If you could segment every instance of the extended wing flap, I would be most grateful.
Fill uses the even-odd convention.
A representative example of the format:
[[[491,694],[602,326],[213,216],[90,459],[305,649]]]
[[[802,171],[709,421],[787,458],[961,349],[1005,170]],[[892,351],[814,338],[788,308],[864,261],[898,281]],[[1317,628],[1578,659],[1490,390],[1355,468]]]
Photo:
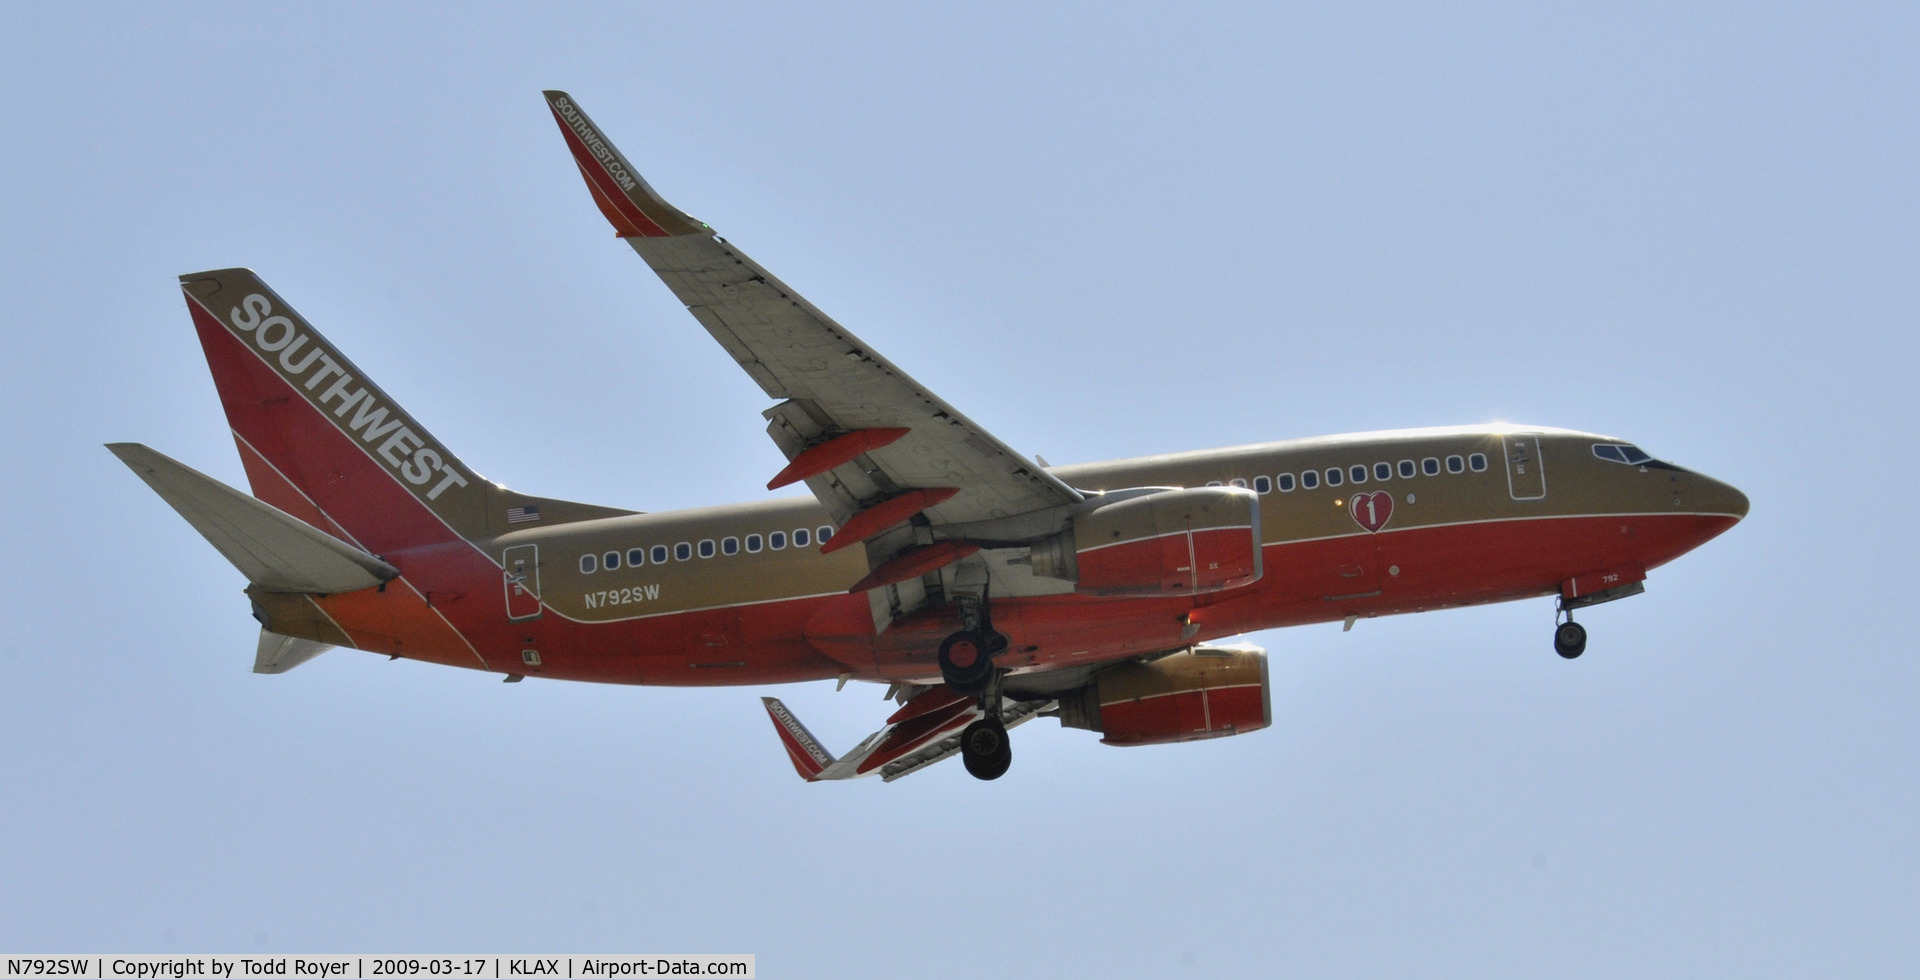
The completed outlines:
[[[922,692],[889,718],[887,726],[862,740],[855,748],[839,758],[831,756],[778,698],[761,698],[795,769],[807,781],[844,780],[879,774],[886,783],[948,758],[960,751],[960,732],[982,714],[975,700],[940,686]],[[1055,703],[1051,701],[1019,702],[1002,699],[1000,716],[1008,729],[1024,723]]]
[[[878,768],[884,782],[892,782],[960,753],[960,733],[956,730],[923,744],[913,751],[903,754]],[[1055,703],[1051,701],[1039,702],[1021,702],[1003,701],[1001,716],[1004,728],[1011,729],[1032,719]]]
[[[270,592],[334,594],[375,587],[400,575],[391,565],[288,514],[138,443],[117,443],[106,446],[225,556],[253,585]]]

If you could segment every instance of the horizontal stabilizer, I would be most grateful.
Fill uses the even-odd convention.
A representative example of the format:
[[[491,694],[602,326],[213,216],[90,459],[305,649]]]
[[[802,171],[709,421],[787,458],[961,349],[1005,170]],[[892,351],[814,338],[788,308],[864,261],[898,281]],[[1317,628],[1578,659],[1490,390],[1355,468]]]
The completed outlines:
[[[317,641],[281,635],[262,628],[260,634],[253,673],[272,674],[284,673],[331,649],[333,645]]]
[[[138,443],[115,443],[107,446],[258,588],[271,592],[330,594],[350,592],[376,586],[399,576],[399,571],[382,560],[340,540],[268,504],[247,495]]]

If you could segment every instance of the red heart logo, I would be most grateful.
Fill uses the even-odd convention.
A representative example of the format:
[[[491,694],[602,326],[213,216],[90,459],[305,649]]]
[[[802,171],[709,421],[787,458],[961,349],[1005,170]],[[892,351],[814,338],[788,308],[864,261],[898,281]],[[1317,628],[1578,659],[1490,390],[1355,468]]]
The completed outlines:
[[[1350,497],[1348,504],[1352,517],[1362,526],[1370,532],[1377,532],[1387,523],[1393,513],[1393,496],[1385,491],[1375,491],[1370,493],[1357,493]]]

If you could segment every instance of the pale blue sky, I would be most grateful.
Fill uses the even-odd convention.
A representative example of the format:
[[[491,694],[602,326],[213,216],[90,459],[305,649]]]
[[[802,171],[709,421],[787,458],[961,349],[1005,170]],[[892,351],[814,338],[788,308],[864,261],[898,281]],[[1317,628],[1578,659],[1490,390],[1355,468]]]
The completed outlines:
[[[1920,13],[1898,4],[1504,5],[1149,6],[609,5],[563,12],[489,5],[0,6],[0,292],[10,313],[0,374],[0,492],[13,577],[0,613],[0,950],[755,952],[761,976],[1910,976],[1920,967],[1914,491]],[[237,574],[101,447],[136,439],[235,484],[244,480],[174,280],[183,271],[250,265],[477,470],[524,491],[652,510],[756,498],[780,459],[761,431],[765,400],[594,212],[538,92],[569,89],[653,183],[1010,444],[1060,463],[1352,430],[1505,420],[1605,431],[1743,488],[1754,501],[1747,523],[1652,576],[1647,595],[1590,611],[1585,659],[1552,656],[1550,601],[1272,633],[1275,726],[1211,744],[1119,750],[1045,720],[1016,731],[1013,772],[983,785],[950,763],[895,784],[802,785],[756,701],[777,692],[837,751],[877,726],[889,709],[872,686],[681,690],[525,682],[340,651],[278,678],[249,674],[255,632]]]

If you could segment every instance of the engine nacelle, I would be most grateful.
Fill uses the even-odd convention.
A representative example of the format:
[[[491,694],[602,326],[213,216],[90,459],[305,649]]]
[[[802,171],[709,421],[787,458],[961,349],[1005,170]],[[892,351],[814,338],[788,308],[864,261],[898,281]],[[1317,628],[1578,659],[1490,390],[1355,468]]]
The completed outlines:
[[[1112,503],[1098,503],[1073,517],[1065,531],[1032,547],[1032,567],[1035,574],[1073,581],[1079,594],[1142,597],[1193,595],[1240,587],[1257,581],[1263,575],[1258,494],[1240,487],[1200,487],[1131,494]]]
[[[1147,663],[1125,663],[1099,673],[1090,684],[1060,696],[1058,717],[1063,726],[1102,732],[1104,744],[1121,745],[1163,744],[1235,735],[1268,727],[1272,721],[1266,651],[1250,645],[1202,645]]]

